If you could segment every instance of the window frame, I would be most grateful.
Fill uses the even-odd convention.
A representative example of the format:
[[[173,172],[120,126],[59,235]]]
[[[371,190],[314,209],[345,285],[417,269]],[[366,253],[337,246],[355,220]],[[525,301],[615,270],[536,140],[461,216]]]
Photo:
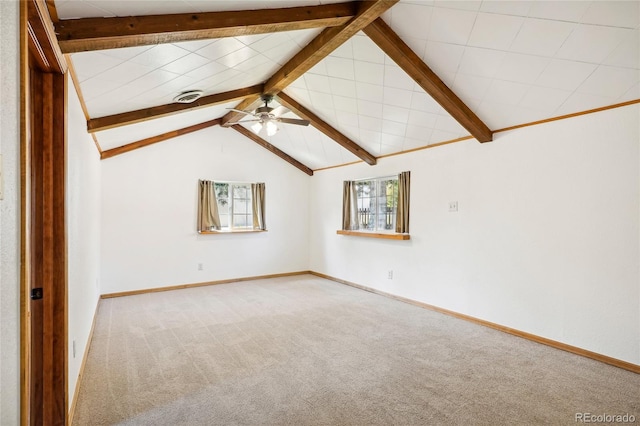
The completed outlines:
[[[397,215],[398,191],[398,175],[386,175],[377,177],[359,179],[353,180],[353,181],[356,186],[360,183],[367,182],[375,182],[375,193],[373,197],[360,197],[358,194],[358,190],[356,190],[356,202],[358,206],[358,214],[360,219],[361,215],[360,210],[360,201],[368,198],[370,203],[373,198],[375,204],[373,218],[374,228],[363,228],[360,221],[358,221],[358,229],[351,231],[366,233],[391,235],[396,234],[395,227]],[[385,214],[380,209],[379,203],[380,201],[380,194],[383,182],[387,182],[388,181],[395,181],[395,189],[392,195],[393,204],[392,219],[390,227],[380,228],[381,218],[379,218],[379,214]]]
[[[218,210],[221,211],[220,198],[217,192],[217,185],[228,185],[227,196],[225,198],[228,204],[228,211],[225,215],[227,216],[227,226],[225,227],[221,226],[221,229],[213,232],[240,232],[261,231],[263,230],[256,230],[253,226],[253,196],[251,188],[252,183],[250,182],[222,181],[214,181],[216,190],[216,200],[218,204]],[[247,211],[244,213],[239,213],[236,215],[243,215],[247,220],[247,226],[234,226],[236,213],[235,208],[236,200],[247,200]],[[247,198],[236,198],[234,188],[244,187],[247,192]],[[223,214],[219,213],[221,217],[221,224]]]

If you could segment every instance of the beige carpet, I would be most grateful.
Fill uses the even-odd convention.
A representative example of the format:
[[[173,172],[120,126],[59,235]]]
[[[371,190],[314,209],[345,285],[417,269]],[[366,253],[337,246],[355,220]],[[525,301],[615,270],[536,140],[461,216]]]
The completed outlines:
[[[633,415],[640,424],[640,375],[394,300],[312,276],[302,275],[101,300],[94,335],[79,393],[73,425],[423,425],[576,424],[576,413]]]

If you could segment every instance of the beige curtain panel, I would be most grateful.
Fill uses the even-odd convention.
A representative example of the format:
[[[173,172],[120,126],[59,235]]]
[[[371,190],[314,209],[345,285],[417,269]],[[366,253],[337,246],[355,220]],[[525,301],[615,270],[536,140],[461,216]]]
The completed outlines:
[[[215,190],[215,185],[213,181],[199,180],[199,192],[198,215],[198,231],[212,231],[221,229],[221,227]]]
[[[410,189],[410,171],[406,171],[398,174],[398,200],[396,218],[396,233],[409,233],[409,215],[410,205],[409,201]]]
[[[265,211],[265,183],[251,183],[252,199],[253,221],[253,228],[255,229],[266,230]]]
[[[354,181],[344,181],[343,188],[343,201],[342,224],[342,230],[359,230],[358,212],[357,204],[356,185]]]

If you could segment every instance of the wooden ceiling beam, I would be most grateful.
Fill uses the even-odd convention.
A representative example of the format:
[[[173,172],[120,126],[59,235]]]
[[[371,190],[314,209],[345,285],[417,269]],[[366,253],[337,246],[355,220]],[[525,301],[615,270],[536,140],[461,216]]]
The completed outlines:
[[[375,157],[350,139],[328,124],[302,105],[283,92],[278,93],[279,101],[293,112],[302,118],[310,121],[311,125],[352,153],[370,165],[375,165],[377,161]]]
[[[411,49],[382,19],[378,18],[362,30],[375,43],[390,57],[457,121],[474,137],[481,142],[488,142],[492,140],[493,133],[458,97]]]
[[[383,13],[400,0],[377,0],[359,2],[357,15],[345,25],[335,27],[325,28],[319,35],[300,51],[270,78],[265,84],[265,93],[275,95],[301,76],[354,35],[375,20]]]
[[[313,175],[313,170],[303,164],[260,137],[250,130],[246,128],[239,124],[235,124],[230,127],[253,141],[264,148],[281,158],[308,175],[311,176]]]
[[[178,113],[197,109],[235,100],[262,93],[263,88],[262,84],[240,89],[206,96],[202,97],[191,103],[173,103],[132,111],[92,119],[88,120],[87,125],[88,131],[91,133],[145,121],[171,115]]]
[[[229,37],[316,28],[323,28],[343,25],[354,17],[359,7],[359,2],[343,3],[285,8],[236,11],[124,17],[90,18],[63,20],[56,23],[55,27],[60,47],[64,53],[168,43],[192,40]]]
[[[272,76],[265,83],[264,94],[276,95],[282,90],[305,73],[351,37],[395,4],[399,0],[377,0],[371,1],[358,2],[357,7],[354,11],[354,18],[347,23],[338,27],[326,28],[306,46],[301,50]],[[235,108],[242,110],[253,110],[260,105],[260,97],[251,97],[246,99]],[[242,118],[242,114],[231,111],[222,118],[222,126],[228,126]]]
[[[216,119],[172,131],[134,142],[118,147],[100,152],[100,158],[102,160],[128,152],[166,140],[187,134],[220,124],[220,119]]]

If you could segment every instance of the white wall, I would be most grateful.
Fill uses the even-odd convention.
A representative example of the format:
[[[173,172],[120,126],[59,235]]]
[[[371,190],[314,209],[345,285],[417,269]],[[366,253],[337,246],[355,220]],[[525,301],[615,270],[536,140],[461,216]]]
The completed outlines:
[[[485,144],[468,141],[383,159],[374,167],[361,164],[318,172],[311,182],[310,269],[322,273],[538,335],[640,365],[639,133],[640,106],[635,105],[497,134],[493,143]],[[395,241],[335,235],[341,220],[342,180],[386,175],[411,170],[411,241]],[[448,213],[448,201],[459,201],[459,212]],[[393,280],[387,279],[387,270],[394,270]]]
[[[0,425],[19,425],[19,244],[19,53],[19,3],[15,1],[0,1],[0,55],[3,59],[0,63],[0,151],[2,157],[2,185],[4,196],[0,203]]]
[[[69,78],[67,82],[68,86],[67,127],[67,189],[66,200],[67,218],[68,276],[68,375],[69,405],[72,401],[80,368],[91,328],[99,297],[100,257],[100,204],[101,200],[100,171],[100,157],[93,140],[86,130],[86,123],[73,82]],[[75,357],[72,351],[75,340]]]
[[[278,273],[308,270],[308,176],[233,130],[219,127],[213,127],[102,161],[102,214],[101,293],[108,293]],[[198,179],[255,182],[266,182],[266,218],[268,233],[197,235],[196,220]],[[197,271],[197,263],[203,263],[203,271]]]

